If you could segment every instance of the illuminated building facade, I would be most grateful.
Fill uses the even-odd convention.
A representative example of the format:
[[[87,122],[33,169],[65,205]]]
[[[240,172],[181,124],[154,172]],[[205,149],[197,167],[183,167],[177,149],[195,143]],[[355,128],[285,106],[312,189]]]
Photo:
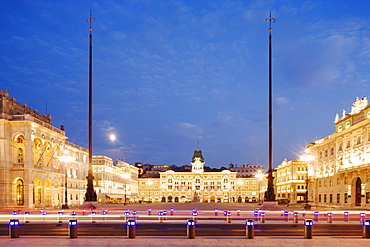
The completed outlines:
[[[229,164],[229,170],[235,172],[237,172],[237,176],[240,177],[249,177],[253,176],[257,173],[264,173],[264,168],[262,165],[256,164],[250,164],[238,166],[233,164]]]
[[[87,169],[87,150],[79,146],[73,144],[66,141],[64,126],[59,129],[51,125],[52,119],[50,115],[46,116],[39,113],[35,110],[30,109],[27,105],[18,103],[14,98],[10,98],[8,92],[0,90],[0,192],[2,196],[0,198],[0,207],[5,208],[14,207],[35,208],[60,207],[65,204],[76,206],[83,204],[85,189],[85,180]]]
[[[167,170],[164,172],[159,172],[160,176],[156,178],[139,178],[139,192],[141,201],[158,202],[206,202],[217,202],[221,203],[234,202],[255,202],[260,201],[264,193],[266,185],[265,179],[262,173],[260,177],[241,178],[237,177],[237,172],[233,172],[228,170],[224,170],[220,172],[204,172],[204,166],[205,162],[201,150],[195,150],[191,164],[191,170],[182,172],[176,172],[172,170]]]
[[[344,109],[340,117],[338,113],[335,118],[335,133],[307,145],[306,153],[304,156],[308,162],[308,172],[309,182],[308,187],[309,193],[309,201],[319,205],[326,205],[342,207],[363,208],[370,208],[370,105],[366,97],[361,99],[357,98],[348,115]]]
[[[43,115],[23,104],[18,103],[15,98],[10,98],[8,92],[0,89],[0,208],[56,208],[77,207],[84,204],[86,188],[86,179],[88,168],[88,150],[82,147],[66,141],[67,137],[63,126],[59,129],[52,125],[52,119],[50,115]],[[97,156],[94,166],[97,178],[94,182],[103,199],[110,199],[104,202],[117,202],[119,197],[123,202],[126,195],[129,202],[137,200],[138,194],[138,168],[119,160],[114,166],[111,158]],[[100,169],[104,169],[105,174],[100,173]],[[100,159],[104,161],[100,165]]]
[[[292,204],[301,203],[306,202],[307,181],[307,162],[299,159],[296,159],[288,161],[285,159],[276,169],[275,175],[275,179],[276,199],[280,202],[284,202]]]
[[[120,160],[116,164],[111,158],[101,155],[93,156],[93,173],[95,178],[94,181],[94,187],[96,191],[99,204],[100,203],[127,203],[134,202],[138,201],[138,168],[134,166]]]

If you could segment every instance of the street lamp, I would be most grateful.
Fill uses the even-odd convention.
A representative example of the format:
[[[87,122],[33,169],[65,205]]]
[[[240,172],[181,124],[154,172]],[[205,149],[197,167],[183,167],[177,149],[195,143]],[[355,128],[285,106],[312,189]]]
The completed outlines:
[[[127,174],[127,173],[123,175],[123,177],[125,181],[124,190],[125,190],[124,205],[128,204],[127,203],[127,189],[131,188],[129,187],[131,186],[127,184],[127,179],[130,178],[130,174]]]
[[[154,183],[150,180],[149,179],[146,183],[149,189],[148,198],[149,202],[151,202],[151,200],[150,189],[153,184]]]
[[[67,163],[69,163],[73,161],[73,157],[70,156],[68,150],[64,150],[63,153],[63,155],[59,157],[59,160],[63,162],[64,163],[65,177],[65,203],[66,204],[62,205],[62,209],[69,209],[68,203],[68,199],[67,182]]]
[[[308,203],[309,202],[308,195],[309,195],[308,192],[309,179],[308,172],[308,166],[309,162],[314,160],[315,158],[314,156],[310,154],[310,149],[305,149],[305,154],[300,157],[300,161],[301,160],[307,163],[307,174],[305,179],[306,185],[305,200],[306,206],[305,204],[305,209],[309,209],[310,207]]]
[[[259,180],[257,181],[258,183],[258,199],[260,202],[260,183],[263,177],[265,177],[265,176],[262,172],[261,170],[258,170],[256,174],[255,173],[255,177]]]
[[[243,180],[239,179],[238,179],[237,183],[238,187],[238,199],[237,199],[240,204],[242,201],[240,194],[241,187],[244,183]]]

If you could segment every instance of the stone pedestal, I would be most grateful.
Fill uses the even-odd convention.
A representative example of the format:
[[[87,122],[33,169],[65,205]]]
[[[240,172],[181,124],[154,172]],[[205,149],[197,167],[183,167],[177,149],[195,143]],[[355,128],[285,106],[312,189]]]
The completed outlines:
[[[282,208],[278,205],[277,201],[264,201],[260,208],[261,209],[265,211],[280,211],[281,209]]]

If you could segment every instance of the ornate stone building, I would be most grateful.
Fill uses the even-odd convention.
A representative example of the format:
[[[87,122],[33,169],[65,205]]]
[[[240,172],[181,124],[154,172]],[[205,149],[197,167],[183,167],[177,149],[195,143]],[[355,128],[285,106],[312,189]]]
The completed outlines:
[[[98,203],[123,203],[138,202],[138,168],[134,166],[120,160],[115,163],[111,158],[101,155],[93,156],[93,171],[95,179],[94,180],[94,187],[97,193]]]
[[[292,204],[301,203],[306,202],[307,181],[307,162],[299,159],[296,159],[288,161],[285,159],[276,169],[275,175],[275,179],[276,199],[280,202],[288,202]]]
[[[309,201],[314,204],[356,208],[370,208],[370,106],[366,96],[361,99],[357,98],[348,115],[344,109],[341,116],[337,114],[335,118],[335,133],[307,145],[305,157],[308,162],[308,172],[309,182],[308,186],[309,194]]]
[[[232,172],[228,170],[224,170],[220,172],[204,172],[205,161],[200,150],[195,150],[191,163],[192,171],[176,172],[172,170],[168,170],[164,172],[159,172],[160,178],[139,178],[139,188],[140,200],[144,201],[157,202],[218,202],[222,203],[233,202],[255,202],[260,201],[264,194],[266,182],[264,176],[247,178],[239,178],[236,176],[237,172]]]
[[[50,115],[43,115],[23,104],[18,103],[14,98],[10,98],[8,92],[0,90],[0,208],[59,208],[69,206],[76,207],[83,204],[86,190],[86,179],[88,168],[88,150],[72,143],[68,142],[63,126],[59,129],[52,126],[52,119]],[[138,195],[138,168],[121,161],[113,165],[113,161],[109,158],[104,156],[95,156],[93,167],[96,177],[94,181],[95,188],[100,196],[101,202],[118,202],[119,197],[123,203],[126,194],[129,201],[137,201]]]
[[[80,205],[84,199],[85,186],[87,150],[79,146],[73,144],[66,141],[64,126],[59,129],[51,125],[52,121],[51,116],[42,115],[35,110],[30,109],[27,105],[18,103],[14,98],[10,98],[8,92],[0,90],[0,191],[1,195],[0,202],[0,207],[6,208],[13,207],[38,208],[53,207],[60,207],[67,202],[71,205]],[[67,198],[65,195],[67,190]]]

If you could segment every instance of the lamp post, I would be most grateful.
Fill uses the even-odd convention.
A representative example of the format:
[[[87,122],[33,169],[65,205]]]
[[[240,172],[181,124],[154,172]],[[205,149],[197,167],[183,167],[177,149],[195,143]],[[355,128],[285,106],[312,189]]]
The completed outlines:
[[[68,185],[67,165],[68,163],[72,162],[73,158],[69,155],[69,151],[65,149],[64,151],[63,149],[63,155],[59,157],[59,160],[63,162],[64,164],[64,177],[65,193],[64,198],[65,196],[65,202],[62,206],[62,209],[69,209],[68,202]]]
[[[244,183],[243,180],[239,179],[238,179],[237,183],[238,187],[238,199],[237,199],[240,204],[242,201],[240,194],[241,187],[243,184]]]
[[[259,198],[261,198],[260,195],[260,184],[263,177],[265,177],[265,176],[262,172],[261,170],[258,170],[256,174],[255,173],[255,177],[259,180],[257,180],[258,186],[258,201],[262,200]]]
[[[127,184],[127,179],[130,178],[130,174],[127,173],[123,175],[123,176],[125,183],[124,188],[125,192],[124,197],[124,205],[128,204],[127,203],[127,189],[131,188],[129,187],[131,186]]]
[[[305,200],[306,206],[305,204],[305,209],[310,209],[309,202],[309,197],[308,199],[309,194],[308,190],[309,182],[309,174],[308,172],[309,168],[308,166],[310,161],[312,161],[316,158],[314,156],[310,154],[310,149],[305,149],[305,154],[300,157],[300,160],[307,162],[307,174],[305,179],[306,185]]]
[[[149,191],[148,192],[148,199],[150,203],[151,201],[150,189],[153,184],[153,182],[149,179],[146,183],[148,187]]]

